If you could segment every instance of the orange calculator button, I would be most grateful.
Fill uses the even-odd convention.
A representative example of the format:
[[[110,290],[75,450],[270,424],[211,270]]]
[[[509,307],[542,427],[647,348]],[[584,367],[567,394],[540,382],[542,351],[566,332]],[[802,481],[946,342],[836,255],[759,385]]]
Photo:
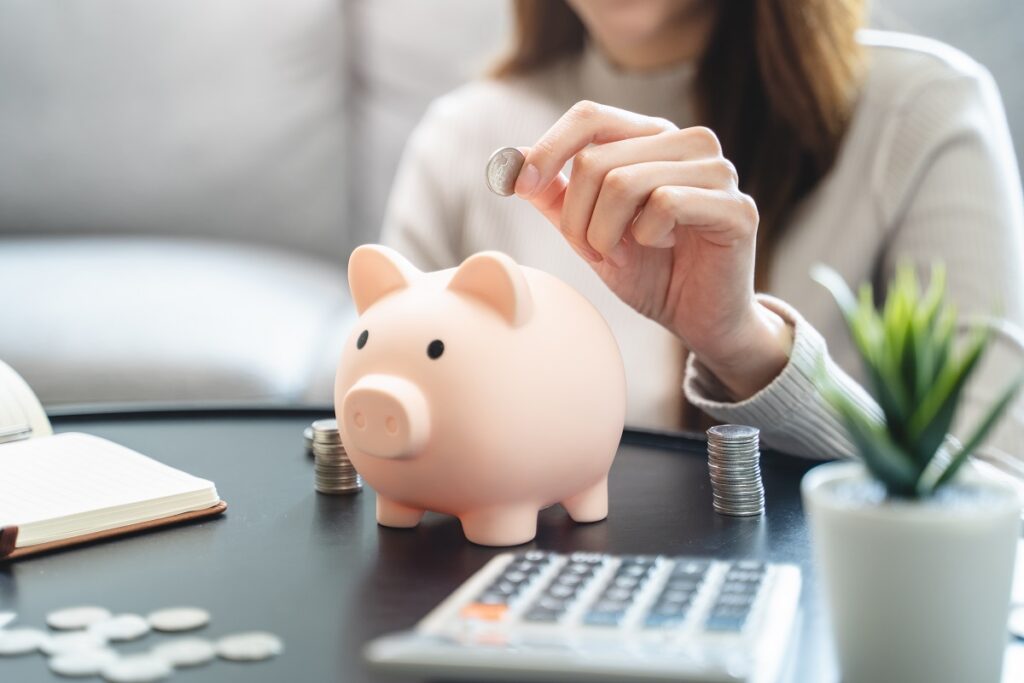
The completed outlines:
[[[462,608],[461,615],[463,618],[490,621],[496,621],[501,619],[508,610],[508,606],[504,604],[495,604],[471,603]]]

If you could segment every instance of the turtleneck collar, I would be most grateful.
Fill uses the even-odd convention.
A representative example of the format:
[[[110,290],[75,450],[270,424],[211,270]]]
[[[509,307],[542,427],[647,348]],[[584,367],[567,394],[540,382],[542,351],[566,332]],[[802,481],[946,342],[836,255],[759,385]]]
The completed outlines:
[[[621,69],[613,64],[592,41],[587,41],[580,58],[579,82],[583,98],[647,115],[667,118],[681,127],[693,125],[694,117],[691,104],[693,84],[696,72],[696,64],[691,61],[649,71],[633,71]]]

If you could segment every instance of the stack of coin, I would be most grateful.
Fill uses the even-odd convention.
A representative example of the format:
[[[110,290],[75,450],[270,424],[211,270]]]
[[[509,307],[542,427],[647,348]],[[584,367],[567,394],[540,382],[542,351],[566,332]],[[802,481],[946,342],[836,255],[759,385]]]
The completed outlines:
[[[315,487],[318,492],[328,494],[343,494],[359,492],[362,488],[362,479],[353,467],[341,440],[336,419],[325,419],[312,422],[313,436],[312,448],[315,459]]]
[[[708,463],[713,493],[713,507],[719,513],[734,516],[755,516],[763,514],[765,501],[760,469],[759,430],[753,427],[738,425],[718,425],[707,430],[708,444]]]

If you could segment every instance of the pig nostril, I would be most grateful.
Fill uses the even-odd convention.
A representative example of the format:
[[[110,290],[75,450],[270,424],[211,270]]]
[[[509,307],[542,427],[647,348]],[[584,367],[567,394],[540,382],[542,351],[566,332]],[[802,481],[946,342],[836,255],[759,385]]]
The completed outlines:
[[[397,432],[398,428],[397,420],[393,416],[389,416],[386,420],[385,425],[388,432],[393,435]]]
[[[354,422],[357,427],[361,429],[365,428],[366,424],[366,419],[364,415],[360,412],[356,412],[354,415]]]

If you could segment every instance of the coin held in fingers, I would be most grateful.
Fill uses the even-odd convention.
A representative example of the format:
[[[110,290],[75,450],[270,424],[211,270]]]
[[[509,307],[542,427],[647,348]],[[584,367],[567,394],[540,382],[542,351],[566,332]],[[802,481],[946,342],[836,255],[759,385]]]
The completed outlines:
[[[486,184],[492,192],[502,196],[511,196],[514,192],[516,181],[525,161],[525,156],[516,147],[505,147],[494,152],[488,160],[485,171]]]

